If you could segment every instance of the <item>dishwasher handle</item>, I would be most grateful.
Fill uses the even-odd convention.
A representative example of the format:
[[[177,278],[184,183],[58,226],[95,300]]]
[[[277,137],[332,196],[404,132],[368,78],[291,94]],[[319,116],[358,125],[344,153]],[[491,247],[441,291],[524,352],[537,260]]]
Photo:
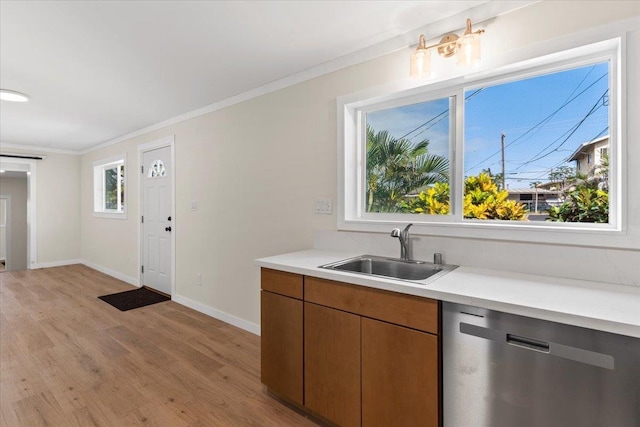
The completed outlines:
[[[508,344],[522,348],[545,353],[549,353],[549,349],[550,347],[548,342],[541,341],[530,338],[506,333],[506,341]]]
[[[502,344],[506,343],[513,346],[542,353],[551,356],[559,357],[611,370],[615,369],[615,360],[612,355],[600,353],[589,350],[558,343],[541,341],[505,332],[501,330],[488,328],[463,322],[459,322],[459,329],[460,333],[474,336],[496,342]]]

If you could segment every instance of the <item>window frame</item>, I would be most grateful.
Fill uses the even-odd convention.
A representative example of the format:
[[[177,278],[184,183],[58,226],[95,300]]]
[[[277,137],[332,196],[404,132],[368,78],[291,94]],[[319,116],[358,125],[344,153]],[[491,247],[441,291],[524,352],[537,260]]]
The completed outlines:
[[[121,206],[121,176],[117,172],[117,197],[118,209],[106,209],[106,171],[116,168],[116,171],[119,172],[119,167],[123,167],[124,176],[126,181],[127,173],[127,168],[126,153],[108,158],[99,160],[93,162],[93,216],[101,218],[122,219],[127,219],[127,203]],[[127,185],[125,181],[125,199],[128,193],[126,190]]]
[[[624,81],[625,59],[624,54],[624,35],[552,53],[478,73],[424,85],[406,83],[395,83],[338,98],[338,143],[339,147],[338,182],[338,230],[386,232],[391,228],[407,222],[414,223],[413,233],[455,237],[565,244],[612,247],[635,247],[634,239],[627,236],[626,217],[627,202],[621,194],[626,193],[626,147],[622,142],[625,119],[621,106],[625,103]],[[464,155],[464,92],[475,88],[515,81],[605,61],[609,61],[610,112],[609,129],[610,141],[609,156],[612,160],[610,174],[610,213],[608,224],[579,223],[554,223],[464,219],[462,214]],[[362,118],[363,112],[380,109],[388,105],[406,105],[411,100],[440,98],[443,93],[456,95],[455,119],[451,115],[450,124],[454,122],[455,142],[450,160],[451,211],[451,215],[399,214],[362,215],[357,205],[361,205],[363,185],[362,177],[365,172],[363,133],[356,131],[364,126]],[[354,181],[354,168],[359,176]]]
[[[358,110],[358,127],[360,131],[358,138],[358,164],[366,165],[366,142],[361,138],[366,135],[366,121],[364,117],[368,113],[384,109],[407,105],[432,101],[445,98],[449,98],[449,111],[455,115],[458,107],[458,99],[460,95],[459,91],[446,90],[424,93],[407,97],[403,97],[378,104],[373,104]],[[454,209],[458,204],[457,200],[454,196],[455,192],[453,175],[454,176],[456,170],[455,161],[456,134],[457,130],[455,125],[456,120],[449,119],[449,136],[450,142],[449,149],[450,199],[451,213],[446,215],[435,215],[423,214],[422,217],[428,217],[430,221],[437,222],[447,222],[454,214]],[[383,221],[388,219],[388,215],[393,215],[395,219],[402,217],[405,222],[415,218],[415,214],[407,214],[366,212],[366,195],[361,195],[358,208],[359,216],[365,220],[376,221]],[[366,168],[362,167],[359,171],[359,188],[362,192],[366,179]]]

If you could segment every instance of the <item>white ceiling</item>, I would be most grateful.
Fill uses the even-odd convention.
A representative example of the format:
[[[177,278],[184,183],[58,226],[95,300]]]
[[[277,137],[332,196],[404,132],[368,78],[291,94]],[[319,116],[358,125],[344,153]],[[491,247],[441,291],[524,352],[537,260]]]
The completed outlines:
[[[26,93],[31,97],[28,103],[0,102],[0,142],[7,147],[18,145],[81,151],[196,109],[215,103],[330,62],[370,50],[369,56],[376,54],[371,47],[404,35],[404,47],[418,40],[408,41],[407,32],[473,8],[484,7],[507,2],[465,1],[208,1],[192,2],[170,1],[61,1],[39,2],[1,0],[0,5],[0,87]]]

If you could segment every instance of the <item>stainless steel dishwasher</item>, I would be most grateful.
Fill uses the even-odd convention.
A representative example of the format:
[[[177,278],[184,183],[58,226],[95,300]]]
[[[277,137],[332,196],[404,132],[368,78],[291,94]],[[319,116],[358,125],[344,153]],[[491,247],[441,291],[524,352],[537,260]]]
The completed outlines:
[[[452,303],[442,303],[443,387],[443,427],[640,427],[640,339]]]

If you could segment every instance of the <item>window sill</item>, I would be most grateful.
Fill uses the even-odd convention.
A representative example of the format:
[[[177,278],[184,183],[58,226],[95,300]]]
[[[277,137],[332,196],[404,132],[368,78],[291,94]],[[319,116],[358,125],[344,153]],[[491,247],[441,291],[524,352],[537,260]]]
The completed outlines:
[[[519,243],[575,246],[622,249],[640,249],[640,241],[633,233],[629,233],[625,230],[611,228],[603,224],[603,228],[578,229],[572,223],[565,227],[550,227],[519,224],[505,224],[497,221],[483,222],[470,221],[458,223],[446,222],[420,223],[417,218],[401,221],[377,220],[355,220],[339,221],[337,230],[384,233],[389,233],[392,228],[402,227],[413,221],[412,235],[432,236],[500,241]]]
[[[113,219],[126,220],[127,216],[126,212],[122,213],[101,212],[97,212],[93,211],[93,216],[97,218],[102,218]]]

